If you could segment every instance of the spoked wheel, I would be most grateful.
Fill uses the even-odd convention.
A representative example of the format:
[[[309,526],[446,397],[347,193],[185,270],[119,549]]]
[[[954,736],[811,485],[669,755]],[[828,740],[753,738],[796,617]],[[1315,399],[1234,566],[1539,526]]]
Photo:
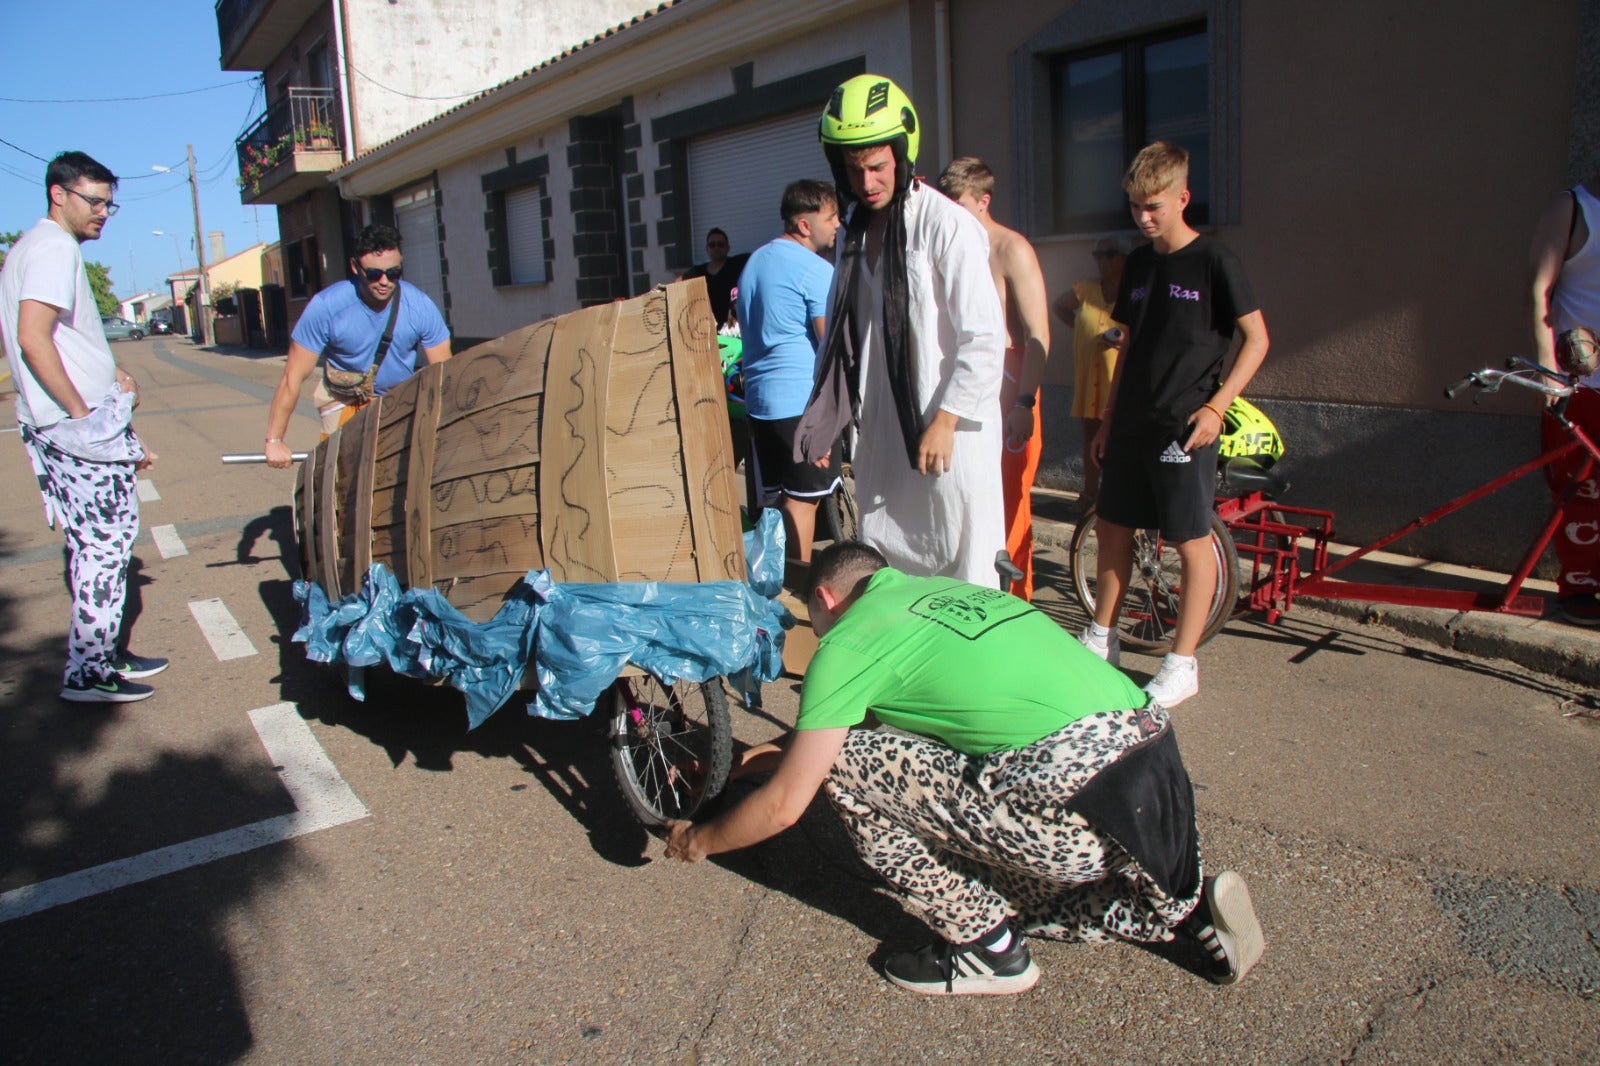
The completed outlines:
[[[658,827],[673,819],[687,819],[720,793],[725,785],[732,761],[731,726],[727,698],[719,679],[698,684],[683,682],[669,687],[652,675],[619,679],[610,691],[614,709],[609,729],[613,770],[621,792],[635,816],[647,827]]]
[[[1138,530],[1134,532],[1133,565],[1119,624],[1120,641],[1129,648],[1150,651],[1164,651],[1170,648],[1177,623],[1182,568],[1177,551],[1152,530]],[[1231,615],[1238,598],[1238,561],[1230,532],[1214,513],[1211,517],[1210,544],[1218,570],[1218,580],[1199,643],[1204,644],[1218,633]],[[1099,554],[1096,516],[1091,513],[1080,521],[1071,544],[1074,590],[1083,609],[1093,618],[1097,601]]]

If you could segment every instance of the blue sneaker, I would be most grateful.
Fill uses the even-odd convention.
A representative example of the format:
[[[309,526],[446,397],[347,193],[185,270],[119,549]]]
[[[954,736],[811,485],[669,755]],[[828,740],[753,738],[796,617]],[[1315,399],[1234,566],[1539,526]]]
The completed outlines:
[[[114,661],[112,669],[126,679],[135,680],[153,676],[167,669],[171,661],[165,658],[143,657],[127,652],[121,652]]]
[[[141,701],[154,695],[155,689],[151,686],[127,680],[118,674],[113,674],[106,679],[96,682],[65,683],[59,695],[60,699],[71,702],[92,703],[124,703]]]

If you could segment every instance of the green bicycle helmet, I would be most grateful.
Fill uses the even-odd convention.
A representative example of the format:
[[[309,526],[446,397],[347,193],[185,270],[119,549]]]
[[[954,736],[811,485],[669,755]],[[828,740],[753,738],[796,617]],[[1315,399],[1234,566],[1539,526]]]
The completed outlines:
[[[920,145],[920,127],[915,109],[910,99],[893,81],[878,75],[862,74],[850,79],[835,89],[819,123],[819,138],[825,147],[866,147],[893,142],[903,137],[904,157],[910,163],[915,163]]]
[[[1223,459],[1242,458],[1252,460],[1265,469],[1282,457],[1284,450],[1283,440],[1272,421],[1259,409],[1241,397],[1236,397],[1229,406],[1223,420],[1223,429],[1219,439],[1219,457]]]
[[[841,208],[854,199],[844,163],[844,149],[890,145],[895,157],[897,198],[910,186],[920,143],[920,123],[910,99],[893,81],[878,75],[864,74],[849,79],[835,89],[819,122],[819,137],[842,199]]]

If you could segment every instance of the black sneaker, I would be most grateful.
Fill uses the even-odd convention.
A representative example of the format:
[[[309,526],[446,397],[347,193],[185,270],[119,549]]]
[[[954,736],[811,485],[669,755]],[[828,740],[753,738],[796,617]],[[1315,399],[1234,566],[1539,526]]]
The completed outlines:
[[[1213,878],[1205,878],[1201,900],[1185,924],[1188,931],[1199,940],[1213,962],[1213,970],[1208,979],[1219,985],[1231,985],[1241,981],[1264,953],[1264,935],[1254,911],[1247,887],[1242,877],[1233,871],[1225,871]]]
[[[135,655],[129,652],[122,652],[115,658],[112,669],[124,678],[132,680],[150,677],[163,672],[170,664],[170,660],[164,658],[144,657]]]
[[[141,701],[154,695],[155,689],[151,686],[127,680],[119,674],[113,674],[106,679],[96,682],[85,682],[65,684],[59,695],[60,699],[73,702],[92,703],[102,702],[124,703]]]
[[[1025,992],[1037,982],[1039,974],[1021,934],[1013,933],[1013,943],[1004,951],[992,951],[974,943],[955,945],[941,939],[915,952],[892,955],[885,961],[884,971],[889,980],[900,987],[928,995],[1009,994]]]

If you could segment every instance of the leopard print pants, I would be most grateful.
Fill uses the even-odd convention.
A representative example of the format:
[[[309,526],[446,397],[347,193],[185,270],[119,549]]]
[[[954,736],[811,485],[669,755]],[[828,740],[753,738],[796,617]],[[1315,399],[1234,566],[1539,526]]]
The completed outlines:
[[[1122,847],[1062,805],[1064,801],[1127,749],[1147,738],[1152,719],[1161,730],[1169,727],[1164,709],[1091,715],[1022,749],[971,758],[935,741],[894,731],[852,730],[826,784],[827,795],[847,827],[863,860],[898,890],[907,909],[952,943],[976,941],[1007,919],[1029,935],[1071,941],[1165,941],[1196,905],[1199,890],[1183,899],[1169,897]]]
[[[112,674],[126,596],[128,566],[140,523],[134,464],[94,462],[79,459],[47,444],[25,424],[21,435],[37,470],[49,513],[59,519],[67,539],[69,577],[73,596],[64,684],[97,683]]]

